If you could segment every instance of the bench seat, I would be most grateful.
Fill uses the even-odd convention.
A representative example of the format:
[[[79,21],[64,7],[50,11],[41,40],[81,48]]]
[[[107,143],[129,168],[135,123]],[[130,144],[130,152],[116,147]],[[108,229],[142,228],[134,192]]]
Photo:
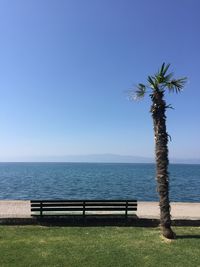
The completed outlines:
[[[137,200],[31,200],[31,215],[34,216],[67,216],[74,215],[72,216],[79,215],[84,216],[91,215],[89,216],[96,215],[125,215],[126,217],[130,215],[135,215],[135,211],[137,211]]]

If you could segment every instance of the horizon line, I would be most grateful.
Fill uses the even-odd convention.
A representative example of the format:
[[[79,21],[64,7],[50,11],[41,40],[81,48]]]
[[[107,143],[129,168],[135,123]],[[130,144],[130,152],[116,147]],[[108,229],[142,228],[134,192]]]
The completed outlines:
[[[93,164],[149,164],[156,165],[156,162],[115,162],[109,161],[111,162],[97,161],[0,161],[0,164],[5,163],[74,163]],[[200,161],[199,163],[195,163],[189,162],[191,163],[183,162],[169,162],[169,166],[170,164],[174,165],[178,164],[189,165],[200,165]]]

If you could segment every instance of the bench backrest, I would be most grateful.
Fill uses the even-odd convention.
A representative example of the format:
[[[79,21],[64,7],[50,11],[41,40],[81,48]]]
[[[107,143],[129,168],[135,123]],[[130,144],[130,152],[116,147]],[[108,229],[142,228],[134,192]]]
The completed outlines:
[[[31,215],[37,216],[50,215],[68,215],[72,214],[74,215],[79,214],[85,215],[99,212],[100,213],[104,213],[102,212],[108,213],[109,211],[113,213],[118,212],[124,212],[125,215],[128,215],[129,212],[136,211],[137,209],[137,200],[31,200]]]

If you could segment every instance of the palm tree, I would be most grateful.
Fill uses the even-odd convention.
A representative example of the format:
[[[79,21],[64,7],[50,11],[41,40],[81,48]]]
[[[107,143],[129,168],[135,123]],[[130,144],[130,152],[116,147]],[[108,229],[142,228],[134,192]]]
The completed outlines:
[[[134,95],[134,99],[143,98],[150,88],[150,92],[149,96],[151,97],[152,103],[150,111],[152,115],[153,121],[154,130],[155,146],[156,168],[157,191],[159,195],[160,217],[160,223],[162,231],[163,236],[169,239],[175,239],[175,234],[171,228],[170,202],[169,201],[169,177],[168,166],[169,162],[168,157],[168,142],[169,136],[166,129],[166,117],[165,113],[167,108],[171,108],[171,106],[166,104],[164,97],[166,90],[177,93],[181,92],[185,84],[187,79],[186,77],[177,79],[173,79],[173,73],[168,73],[168,71],[170,64],[163,63],[161,67],[157,73],[153,76],[148,76],[147,81],[147,85],[140,83],[137,85],[136,90]]]

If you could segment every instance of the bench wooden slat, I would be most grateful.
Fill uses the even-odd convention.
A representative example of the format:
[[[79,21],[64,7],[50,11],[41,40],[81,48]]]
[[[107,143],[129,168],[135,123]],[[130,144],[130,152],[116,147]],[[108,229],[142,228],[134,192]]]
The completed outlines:
[[[85,203],[89,202],[96,203],[103,202],[101,203],[110,202],[108,203],[115,202],[126,202],[126,201],[130,202],[137,203],[137,200],[130,199],[124,200],[118,200],[120,199],[112,200],[90,200],[86,199],[76,200],[62,200],[64,199],[58,200],[60,199],[52,200],[46,200],[40,199],[42,200],[32,200],[29,202],[34,203],[39,203],[41,202],[46,203],[50,203],[65,202],[73,203],[74,201],[74,203],[79,202],[87,202]]]
[[[75,208],[43,208],[42,211],[82,211],[83,209],[83,207],[77,208],[77,207]],[[96,211],[94,210],[101,211],[115,211],[113,210],[118,211],[118,210],[121,211],[125,211],[127,209],[122,208],[113,208],[115,207],[108,208],[98,207],[96,208],[85,208],[85,211]],[[135,207],[131,207],[127,208],[128,211],[135,211],[138,209]],[[31,211],[40,211],[40,209],[38,208],[31,208]]]
[[[121,207],[126,208],[127,206],[126,204],[108,203],[100,203],[97,205],[98,204],[88,203],[84,205],[86,206],[84,207],[95,207],[99,206],[106,207]],[[72,204],[70,203],[71,204],[66,203],[68,204],[59,204],[61,203],[55,204],[57,203],[50,204],[46,204],[42,203],[42,207],[44,208],[47,207],[78,207],[83,206],[83,203],[77,204]],[[32,204],[31,207],[35,208],[39,208],[41,205],[41,204]],[[128,207],[137,207],[137,204],[129,204],[128,202]]]

